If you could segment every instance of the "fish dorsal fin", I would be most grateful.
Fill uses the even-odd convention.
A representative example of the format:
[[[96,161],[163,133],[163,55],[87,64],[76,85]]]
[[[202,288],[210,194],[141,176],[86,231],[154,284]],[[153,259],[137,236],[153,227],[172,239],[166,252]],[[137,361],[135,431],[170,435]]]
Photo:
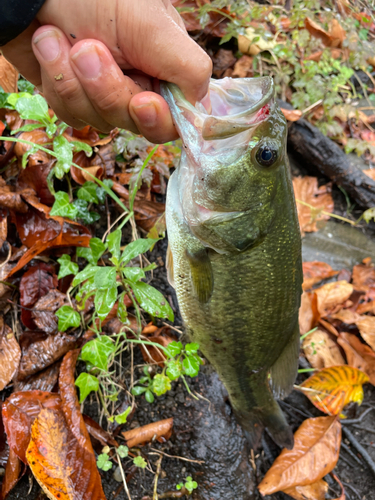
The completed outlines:
[[[202,249],[195,252],[186,251],[186,256],[190,266],[192,283],[200,303],[207,303],[211,296],[213,291],[213,275],[211,263],[206,249]]]
[[[170,245],[169,243],[168,246],[166,254],[166,262],[167,278],[170,285],[174,288],[175,288],[174,275],[173,260],[173,256]]]

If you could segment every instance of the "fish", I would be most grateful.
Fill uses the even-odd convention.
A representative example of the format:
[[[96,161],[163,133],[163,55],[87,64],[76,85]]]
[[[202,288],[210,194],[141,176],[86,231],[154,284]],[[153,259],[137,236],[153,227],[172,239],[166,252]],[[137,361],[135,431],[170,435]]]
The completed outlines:
[[[257,450],[265,427],[279,447],[293,448],[293,433],[277,401],[290,393],[296,378],[300,345],[298,314],[302,289],[301,239],[286,148],[287,129],[285,119],[275,101],[273,80],[269,77],[233,79],[210,80],[209,98],[192,105],[175,84],[162,83],[162,94],[170,108],[173,120],[182,141],[181,159],[168,184],[166,206],[166,221],[169,246],[167,256],[168,279],[175,289],[182,317],[189,336],[216,370],[227,391],[235,415],[251,447]]]

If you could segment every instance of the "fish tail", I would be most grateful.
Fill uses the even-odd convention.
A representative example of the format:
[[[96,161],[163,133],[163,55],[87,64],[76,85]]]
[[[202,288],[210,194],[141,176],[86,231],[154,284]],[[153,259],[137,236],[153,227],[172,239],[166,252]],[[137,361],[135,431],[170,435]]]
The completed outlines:
[[[275,442],[282,448],[292,449],[294,445],[294,438],[293,433],[284,416],[277,402],[273,399],[267,407],[261,409],[257,408],[252,409],[245,412],[236,412],[237,420],[243,429],[248,442],[251,448],[255,450],[259,447],[263,430],[266,428]]]

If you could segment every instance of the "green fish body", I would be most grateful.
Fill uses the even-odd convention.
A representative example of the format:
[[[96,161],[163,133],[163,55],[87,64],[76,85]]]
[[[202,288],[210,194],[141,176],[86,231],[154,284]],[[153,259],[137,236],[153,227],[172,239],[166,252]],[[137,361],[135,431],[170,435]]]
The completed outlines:
[[[183,142],[183,151],[179,166],[170,179],[167,196],[167,226],[170,250],[167,264],[170,280],[176,290],[181,313],[192,341],[199,343],[201,351],[217,371],[228,392],[231,405],[252,447],[257,448],[265,426],[279,446],[293,448],[293,435],[275,398],[282,398],[292,390],[298,366],[299,340],[298,315],[302,285],[301,240],[286,150],[286,121],[274,101],[272,80],[267,77],[252,79],[226,79],[210,82],[211,109],[207,111],[200,103],[194,107],[186,101],[177,87],[170,84],[163,84],[163,94],[169,104],[175,123]]]

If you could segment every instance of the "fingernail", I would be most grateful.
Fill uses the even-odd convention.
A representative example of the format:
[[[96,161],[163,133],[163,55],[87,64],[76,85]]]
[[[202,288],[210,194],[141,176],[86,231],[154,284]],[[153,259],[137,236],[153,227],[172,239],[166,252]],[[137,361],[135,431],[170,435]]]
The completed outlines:
[[[94,47],[89,47],[85,46],[71,57],[73,61],[84,78],[91,79],[95,79],[100,75],[101,69],[101,61],[99,55]]]
[[[60,53],[60,46],[58,34],[53,30],[46,32],[35,38],[33,42],[41,56],[45,61],[50,62],[54,61],[58,57]]]
[[[156,126],[157,120],[157,111],[155,105],[150,102],[149,103],[136,106],[133,108],[138,120],[144,127],[151,128]]]

